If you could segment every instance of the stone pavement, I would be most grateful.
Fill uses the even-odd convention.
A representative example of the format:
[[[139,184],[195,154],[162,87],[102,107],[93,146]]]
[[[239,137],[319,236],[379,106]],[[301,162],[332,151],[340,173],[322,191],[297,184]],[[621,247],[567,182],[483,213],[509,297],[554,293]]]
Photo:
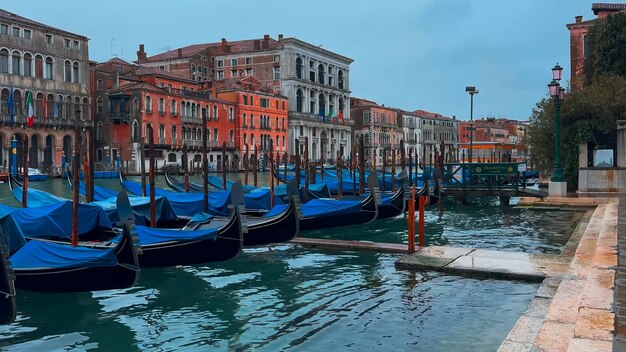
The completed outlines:
[[[617,265],[617,236],[618,200],[606,198],[547,198],[543,200],[525,200],[526,203],[570,206],[575,205],[586,206],[597,205],[588,223],[579,225],[582,235],[567,270],[560,275],[547,277],[543,282],[534,298],[500,347],[499,351],[583,351],[587,352],[600,351],[609,351],[613,350],[615,310],[613,305],[614,295],[615,266]]]
[[[615,323],[616,334],[613,349],[615,351],[626,351],[626,194],[621,194],[618,212],[618,265],[616,270],[615,289],[615,300],[614,300],[616,316]]]

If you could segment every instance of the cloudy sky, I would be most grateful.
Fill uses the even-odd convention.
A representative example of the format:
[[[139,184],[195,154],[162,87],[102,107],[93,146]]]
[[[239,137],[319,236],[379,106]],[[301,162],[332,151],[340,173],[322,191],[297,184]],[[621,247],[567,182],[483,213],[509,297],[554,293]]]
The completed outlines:
[[[350,74],[352,95],[407,110],[421,109],[469,120],[469,95],[464,91],[466,85],[474,85],[481,91],[475,98],[474,117],[501,116],[523,120],[528,119],[534,104],[546,94],[546,85],[551,77],[550,68],[558,62],[565,68],[564,77],[569,78],[569,33],[564,25],[573,22],[576,15],[592,18],[591,2],[579,0],[417,0],[353,1],[319,0],[315,1],[205,0],[135,0],[129,1],[32,0],[3,2],[2,8],[37,21],[90,37],[90,59],[101,62],[115,56],[135,61],[138,44],[143,43],[149,55],[190,44],[219,41],[223,37],[232,40],[253,39],[268,34],[275,38],[279,34],[300,39],[354,59]]]

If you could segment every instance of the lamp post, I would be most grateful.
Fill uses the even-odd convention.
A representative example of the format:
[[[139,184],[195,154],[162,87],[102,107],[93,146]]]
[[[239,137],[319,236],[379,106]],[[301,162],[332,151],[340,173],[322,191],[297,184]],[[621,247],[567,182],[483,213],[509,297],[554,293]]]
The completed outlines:
[[[548,84],[549,94],[553,98],[555,105],[555,116],[554,120],[555,132],[554,156],[555,154],[553,174],[551,180],[553,182],[564,182],[564,177],[561,164],[560,147],[560,111],[561,103],[564,99],[564,95],[565,89],[561,88],[559,82],[562,78],[562,68],[558,64],[552,68],[552,74],[553,78],[552,82]]]
[[[552,82],[548,84],[549,94],[555,102],[555,116],[554,118],[555,134],[554,168],[553,173],[549,186],[549,195],[552,196],[563,197],[567,195],[567,184],[564,178],[561,162],[560,149],[560,110],[561,104],[565,97],[565,89],[561,87],[559,82],[562,78],[562,68],[558,64],[552,68]]]
[[[473,86],[466,86],[466,87],[465,91],[469,93],[470,95],[470,125],[469,129],[470,133],[470,141],[469,154],[468,152],[469,157],[469,161],[470,165],[472,163],[473,155],[472,151],[473,149],[473,99],[474,95],[479,93],[479,91]]]

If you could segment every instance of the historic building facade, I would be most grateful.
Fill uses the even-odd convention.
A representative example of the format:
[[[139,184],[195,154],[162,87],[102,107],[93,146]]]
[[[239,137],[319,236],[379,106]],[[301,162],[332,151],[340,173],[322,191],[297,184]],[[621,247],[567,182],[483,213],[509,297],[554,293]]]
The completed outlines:
[[[148,123],[153,129],[157,163],[159,167],[168,163],[182,165],[183,145],[188,148],[188,160],[197,164],[201,161],[202,133],[202,119],[207,118],[207,139],[209,150],[209,167],[215,169],[221,165],[223,142],[226,142],[227,151],[226,160],[228,167],[236,165],[238,157],[235,152],[234,137],[235,125],[234,120],[236,104],[212,97],[211,92],[202,90],[200,83],[154,67],[141,67],[116,59],[94,66],[94,97],[95,103],[97,160],[115,159],[119,155],[123,162],[128,162],[130,170],[138,173],[141,144],[146,139]]]
[[[75,123],[85,127],[91,126],[89,84],[88,38],[40,23],[0,9],[0,151],[0,167],[7,168],[9,163],[11,140],[15,135],[17,142],[18,166],[22,162],[22,138],[28,138],[29,166],[59,173],[63,157],[73,152]]]
[[[352,149],[352,138],[351,127],[354,123],[351,118],[350,110],[349,67],[353,60],[346,57],[310,44],[294,38],[284,38],[279,41],[284,47],[280,54],[281,86],[282,94],[289,98],[289,150],[293,152],[295,148],[295,138],[299,141],[300,154],[304,152],[304,144],[308,137],[309,157],[314,160],[335,160],[337,151],[343,152],[345,159],[349,156]]]
[[[422,141],[422,152],[420,153],[425,163],[433,163],[435,151],[442,152],[441,147],[442,141],[445,149],[444,154],[448,156],[447,160],[454,159],[457,153],[459,138],[459,122],[455,116],[451,118],[435,113],[428,112],[423,110],[417,110],[412,112],[420,118],[421,123]]]
[[[234,134],[234,148],[243,156],[247,150],[250,155],[255,154],[259,156],[265,155],[270,149],[283,155],[287,150],[288,112],[288,103],[287,98],[269,91],[263,91],[259,83],[251,75],[243,78],[231,78],[212,82],[213,90],[218,98],[236,104],[234,119],[235,123]]]
[[[396,110],[379,105],[375,102],[360,98],[352,98],[350,102],[351,115],[354,121],[353,130],[354,140],[358,143],[362,134],[364,137],[364,145],[366,153],[366,160],[370,161],[373,165],[382,165],[383,159],[383,151],[386,151],[387,155],[398,150],[402,136],[402,131],[398,125],[398,115]]]
[[[587,35],[591,27],[595,26],[598,22],[603,20],[608,16],[615,13],[626,11],[626,3],[592,3],[592,10],[596,18],[588,20],[583,20],[583,16],[576,16],[574,23],[566,25],[570,33],[570,42],[571,80],[573,88],[580,87],[582,83],[580,77],[584,74],[585,62],[589,54],[588,39]]]
[[[396,109],[398,116],[399,128],[401,129],[402,137],[404,144],[405,154],[408,158],[409,149],[414,156],[416,152],[421,152],[423,148],[422,145],[422,125],[420,117],[414,113]]]

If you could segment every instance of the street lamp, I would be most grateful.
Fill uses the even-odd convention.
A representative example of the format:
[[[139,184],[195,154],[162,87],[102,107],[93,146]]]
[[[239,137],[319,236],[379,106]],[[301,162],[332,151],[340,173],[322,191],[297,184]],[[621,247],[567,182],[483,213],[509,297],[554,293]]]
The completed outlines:
[[[469,93],[471,98],[470,113],[470,125],[469,129],[470,133],[470,139],[469,158],[469,162],[471,165],[473,156],[472,150],[473,148],[473,99],[474,95],[479,93],[479,91],[473,86],[466,86],[465,91]]]
[[[561,104],[564,99],[565,89],[561,87],[559,82],[562,78],[562,68],[558,64],[552,68],[552,74],[553,78],[552,82],[548,84],[549,94],[555,102],[555,116],[554,120],[555,132],[555,154],[553,174],[551,180],[553,182],[564,182],[564,177],[561,164],[560,149],[560,110]]]

